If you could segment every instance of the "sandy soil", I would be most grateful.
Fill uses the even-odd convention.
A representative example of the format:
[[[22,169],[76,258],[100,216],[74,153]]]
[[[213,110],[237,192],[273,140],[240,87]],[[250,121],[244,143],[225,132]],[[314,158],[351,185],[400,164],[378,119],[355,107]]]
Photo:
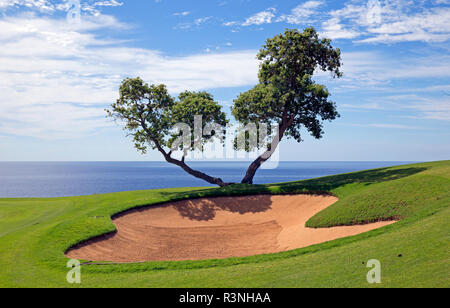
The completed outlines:
[[[159,206],[129,211],[114,219],[118,232],[88,241],[68,251],[66,255],[70,258],[95,261],[136,262],[158,260],[193,260],[238,257],[285,251],[308,246],[369,231],[395,222],[380,222],[363,225],[336,227],[324,229],[311,229],[305,227],[306,221],[317,213],[336,202],[337,198],[329,196],[296,195],[280,196],[259,195],[244,197],[223,197],[180,201]]]

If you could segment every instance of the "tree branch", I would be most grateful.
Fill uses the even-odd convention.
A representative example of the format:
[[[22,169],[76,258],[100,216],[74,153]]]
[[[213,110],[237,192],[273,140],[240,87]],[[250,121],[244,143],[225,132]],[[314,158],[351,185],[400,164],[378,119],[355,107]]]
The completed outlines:
[[[186,172],[193,176],[201,179],[211,184],[217,185],[221,187],[224,187],[230,185],[235,183],[227,183],[222,180],[222,179],[210,176],[202,172],[195,170],[188,166],[185,162],[185,156],[183,156],[182,160],[178,160],[171,157],[164,149],[159,143],[157,140],[151,140],[155,145],[159,152],[162,153],[166,161],[169,163],[176,165],[180,167]]]

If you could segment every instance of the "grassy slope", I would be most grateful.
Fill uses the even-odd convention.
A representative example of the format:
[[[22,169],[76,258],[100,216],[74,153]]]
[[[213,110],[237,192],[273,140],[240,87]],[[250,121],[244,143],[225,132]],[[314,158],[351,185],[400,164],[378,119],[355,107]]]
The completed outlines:
[[[331,192],[340,198],[339,202],[314,217],[308,222],[308,226],[317,227],[351,224],[393,218],[404,218],[399,223],[363,234],[285,253],[245,258],[188,262],[170,262],[82,267],[82,287],[129,286],[178,287],[182,286],[205,287],[309,287],[313,286],[368,287],[365,277],[368,270],[361,262],[375,258],[382,262],[382,287],[401,286],[450,286],[448,258],[450,230],[448,222],[450,211],[450,161],[372,170],[291,183],[251,187],[236,186],[223,189],[174,189],[131,192],[81,197],[48,199],[0,199],[0,287],[36,286],[69,287],[65,280],[66,272],[64,250],[81,240],[115,230],[110,219],[111,215],[129,208],[153,204],[175,199],[213,195],[255,193],[282,193],[312,191]]]

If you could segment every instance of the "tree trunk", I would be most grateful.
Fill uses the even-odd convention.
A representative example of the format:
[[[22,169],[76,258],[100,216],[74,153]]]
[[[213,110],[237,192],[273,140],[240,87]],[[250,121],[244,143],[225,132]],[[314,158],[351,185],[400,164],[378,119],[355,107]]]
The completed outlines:
[[[246,174],[241,183],[244,184],[253,184],[253,179],[257,171],[263,163],[267,161],[270,157],[266,159],[263,158],[263,155],[261,155],[250,165],[246,173]]]
[[[278,135],[275,137],[270,146],[270,149],[257,158],[249,167],[247,171],[245,176],[241,182],[243,184],[253,184],[253,179],[257,171],[261,166],[264,163],[271,158],[271,157],[276,150],[284,135],[286,131],[292,124],[295,118],[296,117],[292,117],[288,120],[283,120],[280,126],[279,125]]]

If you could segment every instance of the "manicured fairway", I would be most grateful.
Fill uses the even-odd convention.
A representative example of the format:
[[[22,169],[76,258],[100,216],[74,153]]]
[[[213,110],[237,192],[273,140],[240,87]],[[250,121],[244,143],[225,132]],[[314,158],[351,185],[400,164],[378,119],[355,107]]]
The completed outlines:
[[[68,198],[44,199],[0,199],[0,287],[236,287],[450,287],[450,224],[450,161],[443,161],[372,170],[290,183],[259,186],[233,186],[222,189],[173,189],[131,192]],[[157,262],[120,265],[82,266],[82,285],[71,285],[66,282],[67,262],[64,251],[80,241],[115,230],[109,216],[127,209],[190,197],[293,192],[329,192],[339,197],[339,201],[314,217],[306,224],[310,227],[324,227],[355,224],[396,218],[402,220],[392,225],[360,235],[288,252],[261,256],[221,260],[168,262]],[[370,259],[379,259],[382,265],[382,285],[369,285],[366,281],[367,268],[364,263]]]

